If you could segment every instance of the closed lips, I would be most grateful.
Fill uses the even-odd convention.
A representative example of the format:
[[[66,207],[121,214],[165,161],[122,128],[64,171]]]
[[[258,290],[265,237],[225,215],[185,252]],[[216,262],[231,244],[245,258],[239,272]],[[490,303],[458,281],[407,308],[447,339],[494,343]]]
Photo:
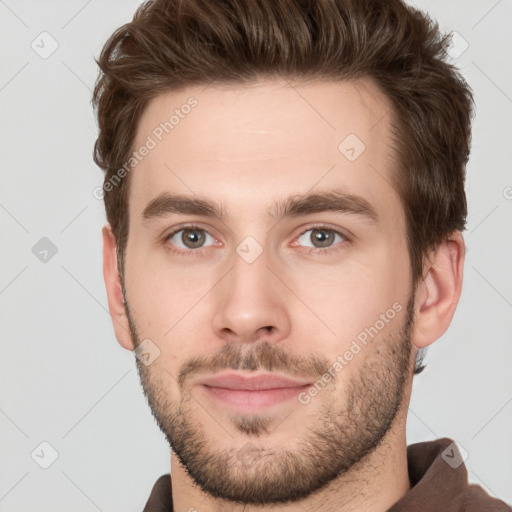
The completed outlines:
[[[237,390],[256,391],[263,390],[289,388],[302,387],[310,385],[309,381],[294,379],[289,377],[272,374],[261,374],[256,376],[246,377],[239,374],[220,374],[203,379],[199,382],[204,386]]]

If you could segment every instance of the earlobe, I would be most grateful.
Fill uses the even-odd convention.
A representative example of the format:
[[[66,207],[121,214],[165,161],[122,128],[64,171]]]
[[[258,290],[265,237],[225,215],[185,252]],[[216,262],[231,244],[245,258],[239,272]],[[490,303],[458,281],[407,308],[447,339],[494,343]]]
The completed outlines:
[[[115,237],[108,222],[102,229],[103,243],[103,272],[107,295],[109,309],[116,337],[121,346],[133,352],[134,348],[129,326],[124,300],[120,276],[118,271],[117,262],[117,254]]]
[[[461,232],[457,231],[451,235],[449,239],[443,242],[431,253],[424,266],[424,277],[416,289],[415,306],[415,321],[411,338],[414,345],[418,348],[426,347],[441,337],[448,328],[451,322],[459,300],[462,288],[465,247]]]

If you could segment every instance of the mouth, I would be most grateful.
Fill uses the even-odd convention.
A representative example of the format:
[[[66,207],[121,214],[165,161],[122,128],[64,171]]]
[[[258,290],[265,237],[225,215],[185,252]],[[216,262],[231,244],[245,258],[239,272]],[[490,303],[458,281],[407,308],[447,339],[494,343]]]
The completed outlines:
[[[310,381],[294,379],[288,376],[272,374],[261,374],[253,376],[245,376],[238,373],[225,373],[202,379],[198,384],[211,399],[243,412],[253,412],[271,407],[289,401],[312,385]]]

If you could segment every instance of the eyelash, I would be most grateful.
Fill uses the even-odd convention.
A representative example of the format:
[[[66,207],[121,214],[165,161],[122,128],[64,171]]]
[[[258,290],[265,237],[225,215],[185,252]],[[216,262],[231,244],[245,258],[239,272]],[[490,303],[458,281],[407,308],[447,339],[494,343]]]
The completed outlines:
[[[319,224],[317,225],[313,225],[304,230],[296,237],[297,239],[309,231],[316,230],[324,230],[340,236],[344,240],[335,246],[326,248],[326,249],[312,247],[306,248],[307,255],[316,254],[328,255],[337,251],[342,250],[347,243],[350,243],[350,239],[344,233],[325,225]],[[166,235],[165,236],[163,241],[167,246],[169,251],[174,254],[195,257],[201,256],[205,248],[182,250],[176,249],[171,245],[167,243],[173,236],[181,231],[188,230],[196,230],[208,233],[206,230],[196,225],[186,225],[179,228]]]

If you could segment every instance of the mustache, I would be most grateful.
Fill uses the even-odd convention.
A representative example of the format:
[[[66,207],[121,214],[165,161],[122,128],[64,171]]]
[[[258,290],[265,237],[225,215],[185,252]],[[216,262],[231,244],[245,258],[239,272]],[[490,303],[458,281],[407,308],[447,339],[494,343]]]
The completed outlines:
[[[228,369],[254,371],[263,369],[269,372],[278,371],[285,373],[293,377],[311,377],[315,379],[320,378],[329,370],[329,362],[325,357],[314,355],[297,357],[288,353],[279,346],[265,341],[248,347],[229,343],[223,346],[217,354],[210,358],[199,356],[192,358],[182,366],[177,378],[180,389],[184,386],[187,378],[196,373],[212,373]]]

